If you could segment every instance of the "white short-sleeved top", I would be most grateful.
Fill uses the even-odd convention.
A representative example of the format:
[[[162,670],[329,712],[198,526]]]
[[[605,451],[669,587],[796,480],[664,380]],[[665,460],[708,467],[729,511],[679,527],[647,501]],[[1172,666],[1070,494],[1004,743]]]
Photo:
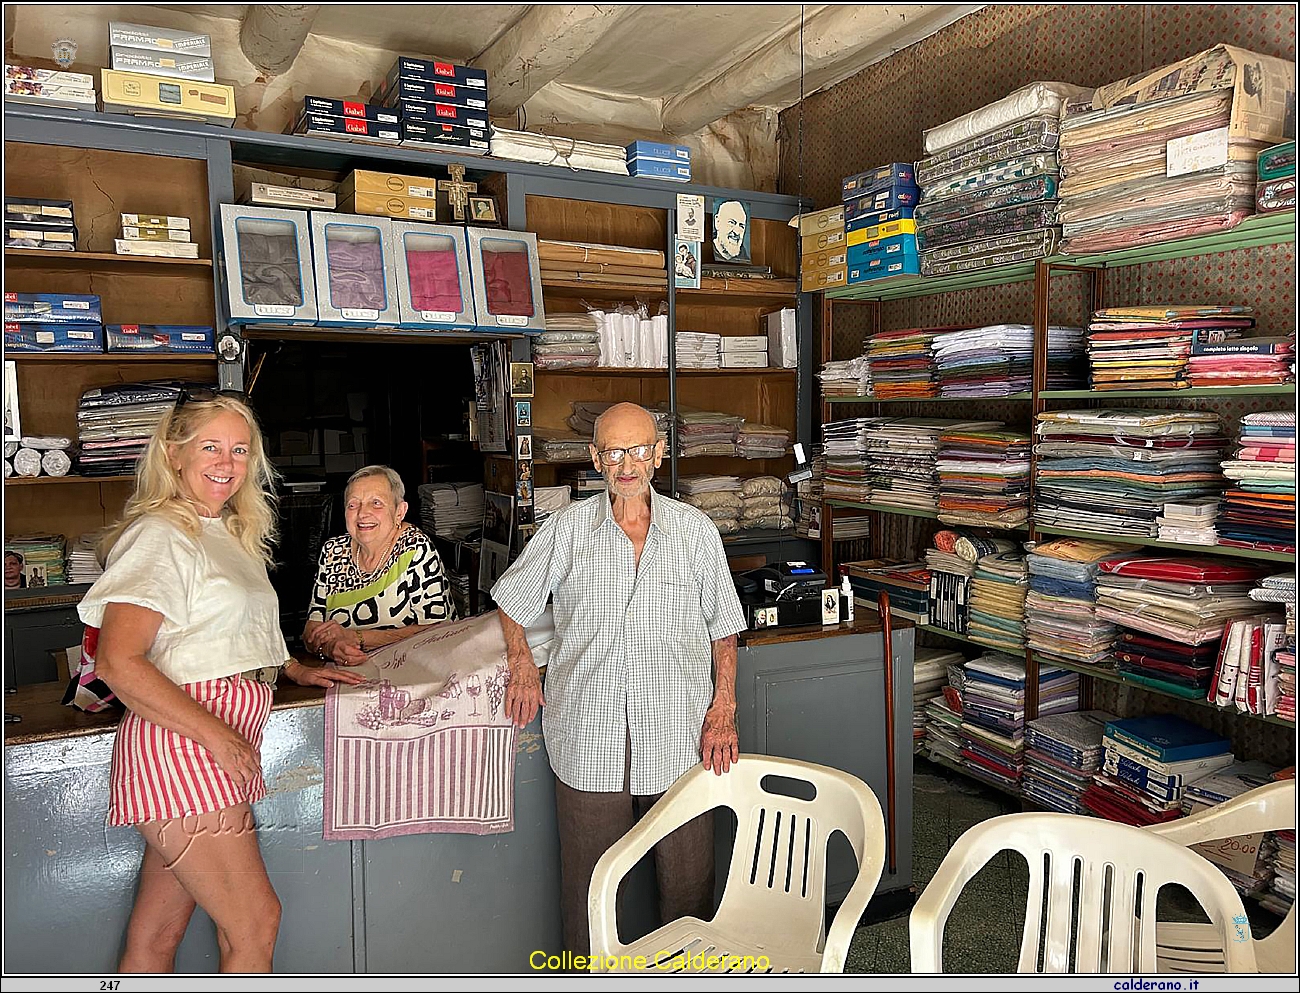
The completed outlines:
[[[78,613],[85,624],[100,627],[108,603],[131,603],[162,614],[163,620],[147,658],[173,682],[183,684],[222,677],[258,667],[282,665],[290,656],[279,623],[278,599],[261,561],[247,552],[220,518],[201,518],[201,533],[192,538],[166,517],[154,514],[139,519],[123,533],[109,555],[107,567],[79,604]]]

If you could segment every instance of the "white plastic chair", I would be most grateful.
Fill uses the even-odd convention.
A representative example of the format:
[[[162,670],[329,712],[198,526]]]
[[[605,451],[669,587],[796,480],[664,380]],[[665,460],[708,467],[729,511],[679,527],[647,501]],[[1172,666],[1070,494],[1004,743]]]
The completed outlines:
[[[842,972],[849,943],[882,874],[885,852],[885,828],[880,804],[865,783],[842,771],[788,759],[743,753],[728,773],[719,776],[699,765],[680,778],[633,828],[601,857],[595,868],[588,895],[592,956],[616,957],[619,962],[605,971],[686,972]],[[737,833],[722,902],[712,922],[689,917],[671,922],[630,945],[620,943],[617,932],[616,897],[620,881],[654,845],[681,825],[717,807],[729,807],[737,816]],[[830,835],[838,829],[848,838],[858,863],[858,873],[828,932],[824,932],[826,847]],[[817,793],[811,801],[768,791],[761,783],[769,775],[810,783]],[[727,960],[710,969],[710,955]],[[642,970],[635,968],[637,955],[647,958]]]
[[[912,911],[910,922],[911,967],[913,972],[941,972],[944,925],[964,885],[996,854],[1009,849],[1022,853],[1029,866],[1029,890],[1018,969],[1021,973],[1142,973],[1156,970],[1156,899],[1161,886],[1172,883],[1188,888],[1204,908],[1223,947],[1229,971],[1254,972],[1255,960],[1250,943],[1233,941],[1233,918],[1245,913],[1239,897],[1224,875],[1199,854],[1142,829],[1104,820],[1059,813],[1021,813],[992,818],[969,828],[949,851]],[[1072,916],[1077,913],[1077,933],[1072,936]],[[1119,921],[1131,922],[1129,927],[1112,926]]]
[[[1296,829],[1296,787],[1294,779],[1262,786],[1193,816],[1146,828],[1149,832],[1186,846],[1254,833]],[[1156,929],[1158,969],[1162,972],[1187,972],[1200,973],[1225,971],[1224,948],[1216,929],[1204,923],[1158,922]],[[1294,904],[1279,926],[1266,938],[1252,941],[1258,972],[1294,974],[1296,970],[1296,933]]]

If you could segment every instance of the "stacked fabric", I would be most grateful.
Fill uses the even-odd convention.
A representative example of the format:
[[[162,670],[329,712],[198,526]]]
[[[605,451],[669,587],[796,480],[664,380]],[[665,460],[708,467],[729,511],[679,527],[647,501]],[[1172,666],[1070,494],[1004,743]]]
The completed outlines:
[[[777,426],[754,423],[746,421],[739,426],[735,441],[736,455],[748,459],[773,459],[785,456],[789,447],[789,430]]]
[[[969,634],[972,641],[1005,651],[1022,652],[1024,647],[1024,607],[1028,584],[1028,574],[1024,554],[1018,551],[1006,551],[983,556],[977,561],[971,584]]]
[[[791,515],[788,486],[782,479],[774,476],[760,476],[744,480],[739,489],[741,501],[739,520],[739,529],[793,530],[795,521]]]
[[[599,348],[599,366],[610,368],[668,368],[669,332],[666,314],[650,317],[644,306],[636,307],[624,306],[612,311],[592,310],[590,314],[597,324]],[[553,249],[578,250],[619,251],[605,246],[585,246],[543,242],[539,242],[539,251],[546,245]],[[617,275],[615,279],[629,278]]]
[[[1229,621],[1258,612],[1258,605],[1248,593],[1264,570],[1219,559],[1134,554],[1101,560],[1096,592],[1098,618],[1115,623],[1122,630],[1114,652],[1124,679],[1189,699],[1204,699],[1211,684],[1225,627]]]
[[[952,664],[962,664],[965,658],[958,652],[927,647],[916,647],[914,659],[913,705],[913,741],[915,754],[923,754],[926,749],[926,740],[929,734],[929,705],[932,701],[944,699],[943,689],[948,683],[948,666]]]
[[[852,418],[823,424],[824,454],[824,498],[865,503],[870,501],[871,493],[868,471],[868,432],[871,427],[882,422],[882,418]]]
[[[1215,526],[1219,503],[1218,499],[1210,497],[1165,504],[1161,516],[1156,518],[1159,540],[1193,545],[1214,545],[1218,541]]]
[[[1259,897],[1261,905],[1284,918],[1291,910],[1295,902],[1296,890],[1296,846],[1295,829],[1277,832],[1274,836],[1274,850],[1269,858],[1272,875],[1269,882],[1269,889]]]
[[[1013,792],[1020,792],[1025,745],[1025,699],[1026,671],[1024,661],[999,652],[990,652],[966,663],[961,732],[963,763],[973,776]],[[1047,666],[1039,669],[1039,715],[1046,716],[1077,710],[1079,678],[1075,673]]]
[[[584,444],[593,438],[596,419],[607,409],[615,404],[610,401],[572,401],[570,414],[566,420],[567,425],[577,434],[583,437]],[[661,439],[666,439],[672,418],[671,414],[665,409],[658,407],[648,409],[656,421],[657,433]]]
[[[1251,308],[1240,306],[1194,306],[1155,305],[1138,307],[1110,308],[1096,311],[1090,323],[1087,347],[1092,389],[1097,390],[1159,390],[1184,388],[1189,385],[1187,378],[1188,361],[1196,337],[1220,338],[1255,325]]]
[[[67,557],[67,565],[68,581],[74,585],[94,583],[102,573],[103,569],[98,559],[97,544],[100,534],[96,532],[82,535],[77,539]]]
[[[175,382],[116,384],[88,390],[80,398],[77,414],[79,447],[78,470],[83,475],[95,476],[131,474],[158,424],[175,406],[181,395],[181,386]]]
[[[44,475],[59,477],[68,475],[72,466],[72,439],[58,436],[23,436],[17,440],[10,439],[5,442],[5,477],[15,476],[32,478]]]
[[[1265,98],[1266,79],[1284,91],[1294,77],[1294,67],[1278,59],[1219,46],[1175,64],[1098,88],[1087,103],[1061,122],[1061,210],[1066,252],[1079,254],[1154,243],[1232,228],[1256,209],[1257,154],[1270,143],[1245,137],[1247,133],[1283,140],[1287,131],[1287,100]],[[1221,130],[1227,132],[1216,159],[1206,160],[1189,151],[1185,137]],[[1243,105],[1234,116],[1234,105],[1244,101],[1253,92],[1248,126],[1242,123]]]
[[[1274,632],[1267,632],[1263,645],[1263,669],[1268,702],[1265,713],[1273,713],[1290,721],[1295,722],[1295,689],[1296,614],[1297,610],[1296,581],[1294,573],[1283,573],[1267,577],[1248,594],[1253,600],[1284,608],[1285,618],[1280,640]]]
[[[923,194],[915,216],[921,255],[921,272],[926,275],[946,275],[1048,256],[1055,252],[1061,234],[1057,215],[1059,164],[1057,155],[1064,101],[1087,92],[1068,83],[1034,82],[987,106],[924,133],[926,157],[918,164],[916,176]]]
[[[1195,780],[1185,787],[1182,804],[1182,813],[1187,816],[1193,816],[1272,782],[1276,768],[1258,760],[1234,763]],[[1271,832],[1261,841],[1252,871],[1248,872],[1231,864],[1226,864],[1216,852],[1200,849],[1211,861],[1215,862],[1242,896],[1262,896],[1268,888],[1273,868],[1272,854],[1276,849]]]
[[[625,148],[621,146],[595,143],[539,133],[504,129],[493,125],[491,129],[491,153],[493,157],[540,164],[561,164],[570,169],[585,169],[627,176],[628,172]]]
[[[461,539],[482,526],[484,506],[484,486],[480,483],[459,482],[421,484],[418,488],[421,510],[421,522],[425,531],[430,535],[451,540]]]
[[[847,360],[826,361],[818,375],[824,397],[863,397],[871,395],[870,367],[867,357],[863,355]]]
[[[1279,385],[1293,382],[1294,335],[1282,337],[1228,337],[1222,341],[1206,340],[1199,333],[1193,341],[1187,367],[1187,380],[1191,387],[1217,387]]]
[[[1186,410],[1092,410],[1047,411],[1038,415],[1035,451],[1039,458],[1034,518],[1039,525],[1105,534],[1154,538],[1158,532],[1157,519],[1166,503],[1217,495],[1224,486],[1218,463],[1225,443],[1216,413]]]
[[[1096,816],[1136,826],[1147,826],[1180,818],[1186,785],[1234,762],[1227,739],[1174,715],[1157,715],[1111,721],[1104,732],[1102,766],[1081,799],[1082,805]]]
[[[898,507],[933,512],[937,509],[939,484],[937,463],[940,437],[945,432],[975,432],[995,430],[1003,427],[1002,422],[917,417],[884,419],[867,428],[868,466],[872,497],[875,502]]]
[[[1030,437],[1014,432],[955,432],[942,433],[937,464],[939,483],[938,518],[945,523],[1009,529],[1019,527],[1027,521],[1030,466]]]
[[[941,395],[945,397],[1004,397],[1030,390],[1032,382],[1034,328],[1029,324],[1001,324],[937,334],[931,343]],[[1073,389],[1083,384],[1083,329],[1053,326],[1048,328],[1048,380],[1045,389]]]
[[[682,500],[705,513],[723,535],[733,533],[741,529],[740,519],[743,511],[743,502],[740,477],[704,474],[681,477],[678,482],[679,495]]]
[[[1028,646],[1041,661],[1069,664],[1099,665],[1109,658],[1118,635],[1117,629],[1111,622],[1098,618],[1095,604],[1096,582],[1100,561],[1125,554],[1121,546],[1086,540],[1062,538],[1034,545],[1027,559],[1029,587],[1025,600],[1025,630]]]
[[[735,438],[744,418],[719,412],[682,409],[679,413],[677,436],[679,447],[679,459],[701,456],[736,456]]]
[[[66,541],[65,536],[50,534],[36,534],[6,538],[5,542],[6,568],[7,574],[10,553],[18,555],[20,572],[19,587],[30,588],[65,585],[69,582],[65,565]]]
[[[721,369],[721,352],[722,336],[718,334],[689,331],[678,331],[676,335],[676,362],[678,370],[699,369]]]
[[[591,442],[591,435],[580,435],[575,433],[553,432],[534,429],[534,445],[537,459],[549,463],[581,463],[590,461],[589,446]]]
[[[1071,814],[1087,814],[1081,799],[1100,767],[1105,726],[1117,717],[1104,711],[1092,710],[1041,717],[1027,724],[1022,794],[1027,799],[1045,808]]]
[[[1275,656],[1285,645],[1285,626],[1281,611],[1229,621],[1227,625],[1206,700],[1217,707],[1260,716],[1267,716],[1276,712],[1279,692],[1279,667]],[[1257,589],[1250,592],[1252,599],[1261,591]]]
[[[1291,140],[1260,151],[1257,161],[1256,212],[1261,215],[1296,209],[1296,174],[1295,141]]]
[[[960,326],[935,328],[914,328],[883,332],[871,336],[866,343],[871,388],[875,397],[881,399],[927,399],[939,396],[934,374],[935,366],[931,344],[938,333],[955,329]]]
[[[538,370],[597,367],[600,361],[600,335],[598,322],[590,313],[569,313],[561,314],[547,313],[546,318],[546,330],[532,340],[532,361]]]
[[[1242,418],[1237,450],[1233,458],[1222,463],[1222,472],[1234,485],[1225,491],[1217,528],[1219,545],[1289,552],[1295,552],[1296,510],[1296,414],[1292,411],[1250,413]]]

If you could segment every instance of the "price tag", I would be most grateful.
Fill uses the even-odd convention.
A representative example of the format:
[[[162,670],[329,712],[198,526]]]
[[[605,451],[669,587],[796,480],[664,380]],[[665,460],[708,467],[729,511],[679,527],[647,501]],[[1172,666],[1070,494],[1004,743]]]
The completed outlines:
[[[1166,157],[1167,165],[1166,176],[1171,177],[1202,171],[1225,165],[1228,160],[1228,127],[1222,127],[1174,139],[1167,142]]]
[[[87,301],[69,300],[65,300],[60,303],[62,303],[62,307],[66,309],[89,310],[90,306]]]

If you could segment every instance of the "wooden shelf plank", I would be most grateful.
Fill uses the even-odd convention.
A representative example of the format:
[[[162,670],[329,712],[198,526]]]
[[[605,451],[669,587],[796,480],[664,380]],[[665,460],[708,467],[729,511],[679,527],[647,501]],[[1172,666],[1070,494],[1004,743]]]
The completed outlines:
[[[1119,544],[1126,544],[1144,547],[1163,548],[1197,554],[1207,554],[1291,563],[1296,562],[1296,553],[1281,552],[1217,545],[1206,545],[1181,543],[1106,532],[1091,532],[1086,530],[1068,529],[1050,525],[1034,525],[1040,533],[1088,539],[1103,539]]]
[[[548,369],[535,368],[535,376],[629,376],[646,378],[653,377],[666,377],[668,372],[667,368],[644,368],[592,367],[590,368]],[[772,375],[795,376],[798,370],[776,367],[759,368],[693,369],[677,369],[677,376],[721,376],[746,375],[770,376]]]
[[[68,475],[60,477],[53,476],[21,477],[17,476],[6,478],[4,482],[6,487],[11,486],[41,484],[72,484],[79,483],[98,484],[120,482],[134,482],[135,475],[87,476]]]
[[[52,251],[39,249],[5,248],[6,264],[16,267],[71,268],[92,270],[137,269],[151,266],[174,267],[186,267],[211,270],[213,263],[211,259],[182,259],[176,258],[120,255],[113,253]]]
[[[157,352],[123,352],[101,353],[57,352],[6,352],[5,359],[14,361],[65,362],[77,363],[82,362],[142,362],[165,363],[214,363],[217,358],[215,353]]]

